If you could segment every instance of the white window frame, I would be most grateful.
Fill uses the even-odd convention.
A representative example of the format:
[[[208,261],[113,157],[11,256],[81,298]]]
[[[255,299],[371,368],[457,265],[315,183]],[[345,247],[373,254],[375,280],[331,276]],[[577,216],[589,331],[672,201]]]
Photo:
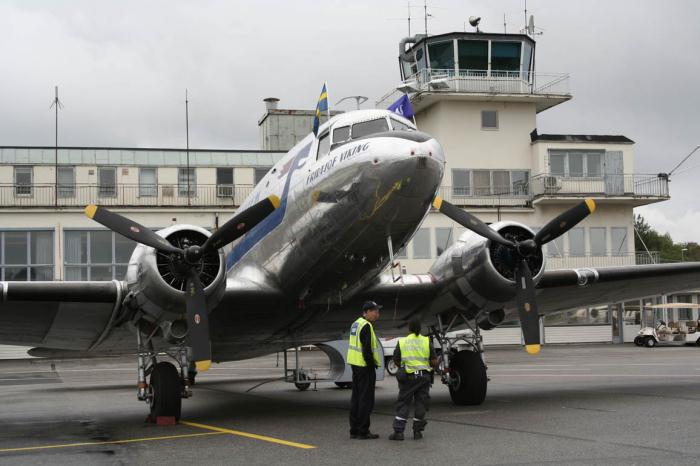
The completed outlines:
[[[429,259],[433,256],[431,254],[432,252],[432,243],[431,239],[430,228],[419,228],[413,238],[412,243],[413,255],[412,259]],[[428,255],[421,255],[416,253],[415,243],[416,237],[420,234],[426,234],[428,243],[426,250]]]
[[[482,110],[481,111],[481,130],[488,131],[498,131],[499,129],[499,114],[498,110],[486,109]],[[493,112],[495,115],[495,126],[484,126],[484,114],[487,112]]]
[[[178,167],[178,197],[196,197],[197,191],[197,174],[196,167]],[[180,180],[185,179],[184,183]],[[187,192],[189,187],[189,193]]]
[[[555,149],[548,149],[547,160],[547,174],[551,176],[559,176],[565,178],[571,178],[577,180],[602,180],[604,175],[605,151],[596,150],[590,151],[575,150]],[[570,169],[570,154],[574,153],[582,155],[582,176],[572,176]],[[588,168],[588,159],[589,155],[596,155],[601,157],[601,167],[600,174],[596,176],[590,176]],[[563,155],[564,163],[564,174],[553,174],[551,168],[551,161],[552,155]]]
[[[158,197],[158,171],[157,167],[139,167],[139,198],[146,197]],[[154,173],[154,184],[147,184],[143,182],[142,176],[144,170],[152,170]]]
[[[75,166],[59,166],[57,171],[66,171],[70,170],[71,176],[71,180],[70,184],[61,184],[59,180],[58,173],[56,178],[57,186],[57,194],[60,199],[72,198],[75,197],[76,182],[75,181]]]
[[[33,166],[14,166],[14,193],[16,197],[33,197]],[[18,172],[23,172],[23,174],[29,174],[29,183],[20,183],[17,178]]]
[[[98,197],[105,198],[111,198],[117,196],[117,168],[113,166],[108,167],[98,167],[97,174],[97,181]],[[111,186],[112,190],[110,191],[107,190],[107,185],[103,186],[102,183],[101,173],[106,171],[113,171],[114,175],[114,184]]]

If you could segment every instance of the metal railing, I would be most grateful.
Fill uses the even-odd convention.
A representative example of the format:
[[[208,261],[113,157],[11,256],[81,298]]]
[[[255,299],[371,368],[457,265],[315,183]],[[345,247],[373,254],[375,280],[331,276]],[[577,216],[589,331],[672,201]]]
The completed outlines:
[[[551,95],[570,95],[569,82],[569,75],[561,73],[535,73],[516,71],[478,70],[430,69],[422,69],[403,82],[419,91],[463,93],[514,94]],[[392,90],[376,102],[377,108],[385,108],[396,100],[404,92],[396,90]]]
[[[166,207],[195,206],[199,207],[218,206],[238,207],[250,194],[254,187],[250,185],[208,185],[196,184],[189,187],[190,194],[188,197],[188,186],[175,184],[112,184],[108,185],[90,184],[66,184],[57,186],[53,184],[0,184],[0,207],[83,207],[89,204],[98,204],[103,206]]]
[[[587,196],[596,195],[610,197],[632,197],[636,198],[651,197],[669,198],[668,179],[657,175],[617,174],[594,177],[577,177],[542,174],[534,176],[530,179],[531,190],[533,197],[548,196]]]
[[[605,254],[596,254],[572,255],[568,254],[560,255],[552,255],[546,254],[546,264],[547,270],[578,268],[593,267],[598,267],[621,266],[660,263],[660,255],[658,251],[651,251],[651,257],[646,251],[626,252],[622,253],[614,251],[606,251]]]
[[[452,186],[441,186],[438,191],[438,195],[452,204],[462,207],[530,207],[532,203],[532,198],[527,183],[514,188],[510,186],[504,187],[482,188],[468,188]]]

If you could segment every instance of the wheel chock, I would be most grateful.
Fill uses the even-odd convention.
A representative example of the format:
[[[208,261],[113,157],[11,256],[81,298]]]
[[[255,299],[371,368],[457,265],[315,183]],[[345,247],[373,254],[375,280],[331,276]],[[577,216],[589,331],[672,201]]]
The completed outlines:
[[[155,424],[157,426],[170,426],[177,425],[176,417],[172,416],[158,416],[154,417],[149,414],[144,422],[151,424]]]

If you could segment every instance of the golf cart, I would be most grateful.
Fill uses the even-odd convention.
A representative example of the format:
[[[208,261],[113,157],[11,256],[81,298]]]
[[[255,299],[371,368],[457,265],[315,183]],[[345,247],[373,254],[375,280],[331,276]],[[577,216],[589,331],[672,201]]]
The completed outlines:
[[[660,320],[652,327],[643,327],[633,341],[638,346],[642,346],[650,348],[657,346],[682,346],[688,344],[694,344],[700,347],[700,330],[698,329],[699,321],[675,322],[670,322],[668,325],[664,320]],[[700,308],[700,305],[689,303],[669,303],[650,306],[649,307],[653,309],[696,308]]]

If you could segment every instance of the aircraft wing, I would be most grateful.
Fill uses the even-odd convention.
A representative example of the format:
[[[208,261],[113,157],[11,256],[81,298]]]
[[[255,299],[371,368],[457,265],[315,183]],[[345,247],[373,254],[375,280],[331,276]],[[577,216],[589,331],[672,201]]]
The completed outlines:
[[[550,314],[560,311],[617,302],[661,294],[700,288],[700,262],[687,263],[647,265],[557,270],[547,271],[538,285],[537,300],[540,314]],[[518,314],[512,301],[506,308],[506,312]]]
[[[99,345],[108,337],[122,301],[122,291],[126,286],[119,281],[105,282],[0,282],[0,344],[5,344],[87,351]]]

